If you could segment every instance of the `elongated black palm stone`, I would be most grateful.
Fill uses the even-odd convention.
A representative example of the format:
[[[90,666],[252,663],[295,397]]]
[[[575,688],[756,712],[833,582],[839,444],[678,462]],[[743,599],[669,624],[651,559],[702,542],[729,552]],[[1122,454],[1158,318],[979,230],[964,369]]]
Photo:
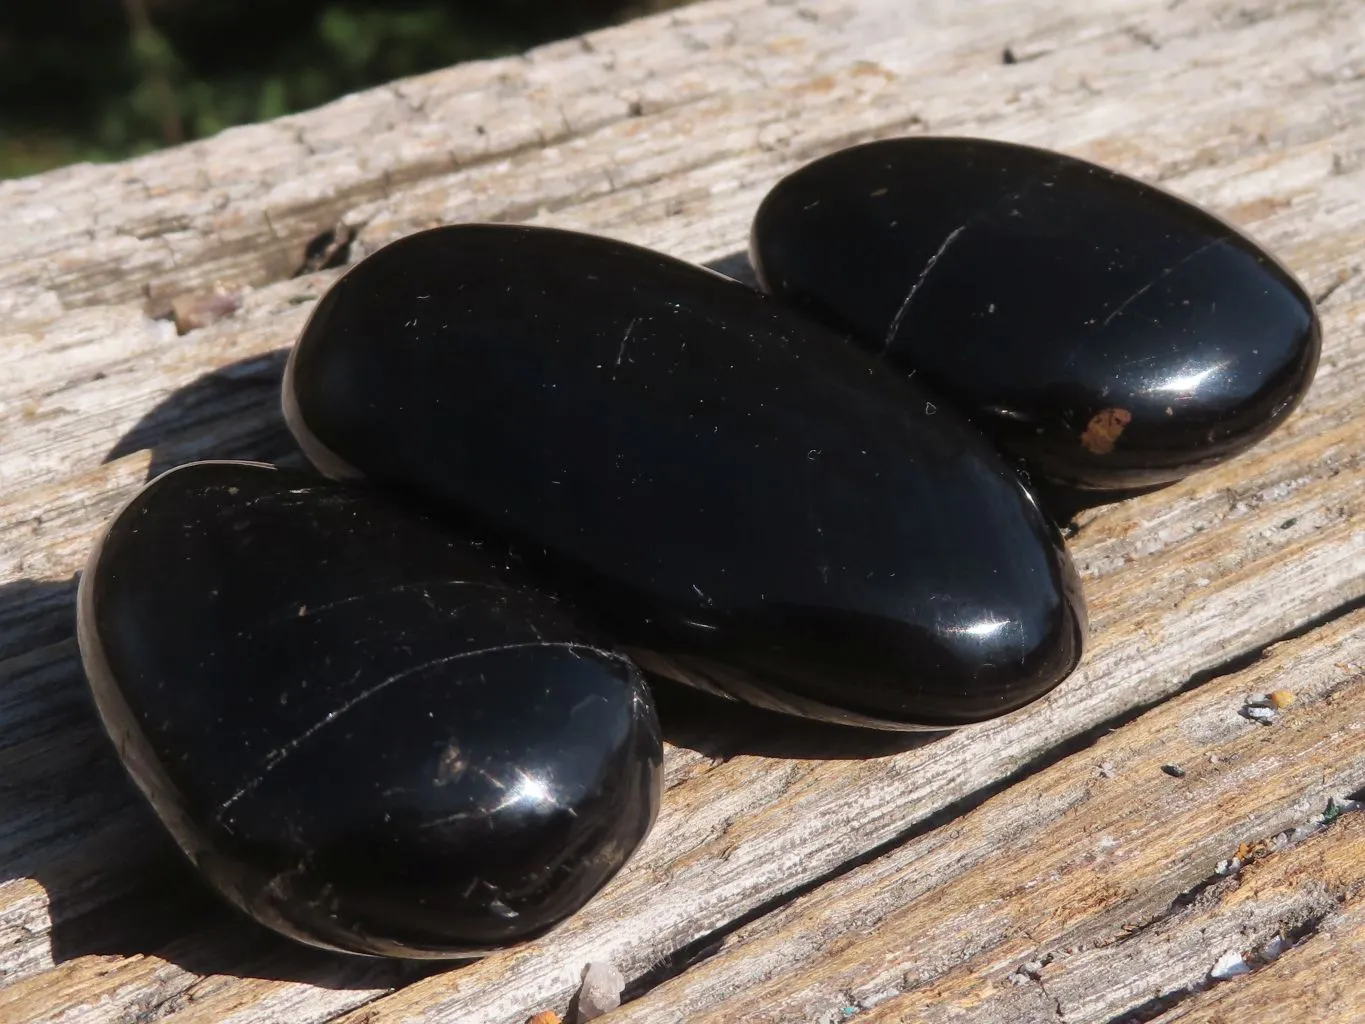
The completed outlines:
[[[1005,713],[1043,694],[1071,671],[1081,653],[1084,614],[1074,569],[1060,542],[1018,480],[974,428],[867,355],[753,290],[686,263],[607,239],[546,229],[470,224],[422,232],[379,250],[345,275],[320,301],[291,357],[284,384],[285,417],[308,456],[325,472],[403,491],[520,545],[585,608],[594,608],[643,666],[783,710],[839,721],[893,728],[954,726]]]
[[[417,958],[471,955],[534,938],[581,907],[625,862],[654,821],[660,790],[661,742],[651,701],[636,670],[488,549],[365,494],[309,477],[244,463],[200,463],[170,471],[144,488],[110,525],[80,581],[79,645],[100,714],[128,770],[185,852],[223,895],[262,923],[303,942],[351,952]]]
[[[819,159],[783,179],[762,202],[751,232],[751,258],[764,290],[841,331],[944,393],[1007,450],[1053,481],[1099,490],[1120,490],[1164,483],[1231,457],[1261,439],[1290,414],[1310,385],[1320,350],[1319,326],[1310,300],[1293,276],[1255,243],[1215,216],[1162,190],[1072,157],[1019,145],[964,138],[904,138],[864,144]]]

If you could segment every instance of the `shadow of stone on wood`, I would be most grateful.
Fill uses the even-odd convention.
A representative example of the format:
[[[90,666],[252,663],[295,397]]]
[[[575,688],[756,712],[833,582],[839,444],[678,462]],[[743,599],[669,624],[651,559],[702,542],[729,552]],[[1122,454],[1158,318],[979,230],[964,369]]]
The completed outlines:
[[[204,883],[169,837],[124,770],[97,717],[73,637],[31,649],[0,664],[0,883],[25,877],[36,881],[46,892],[51,932],[32,936],[35,943],[48,942],[52,961],[59,964],[90,955],[155,955],[197,974],[296,980],[331,988],[387,988],[452,965],[416,965],[357,958],[308,949],[273,934],[231,908]],[[75,581],[53,584],[24,580],[0,588],[0,616],[21,614],[24,605],[71,601]]]
[[[285,349],[235,363],[204,376],[168,396],[139,420],[104,457],[107,462],[144,450],[152,451],[149,480],[182,463],[210,459],[237,459],[303,466],[303,460],[285,425],[281,409],[281,385],[289,350]]]
[[[752,288],[757,289],[758,285],[756,276],[746,251],[739,251],[704,264],[706,268],[733,279]]]
[[[296,980],[331,988],[387,988],[449,966],[384,962],[309,949],[275,935],[234,910],[207,886],[167,834],[122,767],[100,723],[86,683],[74,637],[77,577],[62,581],[17,580],[0,589],[0,762],[0,882],[30,877],[46,890],[51,929],[46,937],[54,963],[92,955],[155,955],[197,974]],[[279,396],[287,350],[229,365],[175,392],[149,412],[107,453],[106,462],[147,449],[152,451],[148,479],[187,461],[220,458],[304,465],[282,419]]]
[[[665,739],[675,746],[690,749],[714,759],[725,759],[743,754],[792,759],[849,760],[882,757],[924,747],[945,736],[947,732],[904,732],[859,728],[796,717],[721,698],[657,676],[649,678]]]
[[[1035,481],[1032,488],[1040,506],[1053,522],[1068,535],[1073,531],[1067,529],[1080,512],[1116,503],[1163,489],[1172,485],[1166,483],[1118,491],[1102,491],[1086,490],[1043,481]]]

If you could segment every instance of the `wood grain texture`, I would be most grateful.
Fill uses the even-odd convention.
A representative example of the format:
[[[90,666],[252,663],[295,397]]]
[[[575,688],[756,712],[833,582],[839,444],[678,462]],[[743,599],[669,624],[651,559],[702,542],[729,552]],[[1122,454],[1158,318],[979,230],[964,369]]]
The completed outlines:
[[[1298,845],[1270,854],[1198,898],[1196,907],[1134,934],[1157,942],[1164,933],[1172,940],[1143,966],[1154,968],[1136,979],[1155,988],[1179,976],[1194,980],[1161,990],[1133,1011],[1100,1018],[1118,1024],[1179,1021],[1230,1024],[1266,1021],[1346,1024],[1361,1019],[1362,996],[1361,961],[1361,914],[1365,885],[1361,871],[1365,817],[1355,814]],[[1085,1019],[1053,992],[1035,962],[1003,981],[958,971],[855,1018],[878,1024],[981,1024],[998,1021],[1059,1023]],[[1244,949],[1252,973],[1220,981],[1209,975],[1221,958]],[[1087,988],[1103,999],[1107,985],[1132,990],[1133,974],[1100,972],[1089,975]],[[1263,957],[1268,942],[1282,941],[1288,950],[1269,962]],[[1308,935],[1302,926],[1285,927],[1292,921],[1306,922]],[[1121,948],[1126,938],[1099,950]]]
[[[1311,1021],[1315,1024],[1353,1024],[1365,1018],[1365,902],[1358,893],[1319,924],[1312,938],[1251,976],[1212,988],[1154,1019],[1157,1024],[1243,1024],[1273,1014],[1278,1021]]]
[[[705,962],[611,1016],[612,1023],[842,1021],[875,1006],[867,1021],[950,1020],[936,1006],[973,1007],[969,1020],[999,1024],[1018,1019],[1019,988],[1038,985],[1052,1004],[1048,1020],[1107,1023],[1159,996],[1200,982],[1223,952],[1257,948],[1323,914],[1365,884],[1365,828],[1349,825],[1350,842],[1313,840],[1314,855],[1276,852],[1323,814],[1332,796],[1365,788],[1365,733],[1358,710],[1365,691],[1365,612],[1357,612],[1273,649],[1250,669],[1213,680],[1154,709],[1089,747],[1016,784],[977,808],[737,931]],[[1279,688],[1297,697],[1273,727],[1261,726],[1239,714],[1247,697]],[[1215,867],[1245,844],[1251,865],[1220,878]],[[1299,864],[1282,884],[1264,885],[1269,862]]]
[[[1017,1020],[1052,1020],[1054,985],[1080,1020],[1149,998],[1140,989],[1097,1002],[1088,980],[1120,969],[1083,949],[1143,910],[1155,916],[1223,856],[1237,820],[1252,839],[1310,820],[1328,796],[1361,784],[1347,704],[1304,699],[1272,730],[1205,708],[1227,732],[1171,738],[1192,746],[1289,741],[1315,765],[1330,742],[1341,755],[1316,778],[1271,745],[1242,755],[1288,787],[1272,791],[1233,770],[1155,778],[1132,798],[1152,812],[1142,835],[1170,853],[1169,865],[1137,857],[1151,893],[1128,893],[1109,859],[1077,864],[1061,891],[1091,901],[1027,939],[1005,927],[1011,910],[982,888],[979,941],[935,947],[917,987],[897,995],[878,971],[899,952],[860,944],[856,917],[803,938],[765,940],[856,877],[882,880],[880,912],[902,922],[941,885],[965,901],[983,874],[1015,874],[1020,916],[1030,913],[1018,858],[1033,817],[1071,829],[1120,827],[1116,806],[1044,770],[1077,737],[1111,722],[1122,727],[1107,741],[1146,759],[1176,756],[1126,720],[1199,678],[1365,595],[1365,430],[1357,416],[1365,366],[1365,10],[1354,0],[1038,0],[717,0],[504,60],[463,66],[350,97],[323,109],[114,166],[73,168],[0,186],[0,745],[0,1020],[86,1022],[521,1022],[538,1010],[564,1011],[585,962],[613,961],[641,994],[666,974],[658,965],[732,933],[718,954],[616,1012],[623,1019],[677,1020],[685,1004],[704,1014],[725,1004],[712,981],[762,947],[750,981],[808,993],[812,1012],[863,1005],[985,979],[1018,1002]],[[326,957],[273,940],[208,900],[129,789],[89,713],[71,635],[74,579],[96,530],[149,474],[193,457],[296,458],[277,415],[280,356],[337,270],[309,270],[330,252],[354,258],[411,230],[448,220],[517,220],[596,230],[740,274],[748,217],[777,177],[808,159],[858,139],[922,131],[979,134],[1061,148],[1164,183],[1252,230],[1299,274],[1322,304],[1326,341],[1320,374],[1305,407],[1263,445],[1225,467],[1132,501],[1079,515],[1072,544],[1092,608],[1092,645],[1083,668],[1050,698],[1013,717],[918,746],[699,712],[669,723],[668,790],[658,827],[633,864],[583,913],[542,943],[424,979],[405,967]],[[978,866],[975,884],[944,869],[919,897],[888,882],[913,856]],[[1284,656],[1323,692],[1346,685],[1311,659],[1317,645],[1346,644],[1334,621]],[[152,318],[224,295],[231,315],[203,327]],[[1181,787],[1232,802],[1231,818],[1170,803]],[[1027,985],[1001,981],[1038,953],[1067,947]],[[1148,974],[1139,953],[1134,943],[1133,979],[1187,986],[1190,973]],[[827,985],[837,978],[868,990],[835,1008]],[[1187,852],[1160,845],[1164,829],[1186,838]],[[984,806],[1017,828],[991,832]]]

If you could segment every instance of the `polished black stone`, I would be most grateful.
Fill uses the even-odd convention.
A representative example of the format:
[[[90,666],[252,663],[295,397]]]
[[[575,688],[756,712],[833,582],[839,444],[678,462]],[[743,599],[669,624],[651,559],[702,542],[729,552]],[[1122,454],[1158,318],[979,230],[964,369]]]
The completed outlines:
[[[595,608],[643,667],[781,709],[844,722],[893,728],[956,726],[1016,709],[1056,685],[1080,658],[1084,613],[1074,570],[1060,542],[1016,477],[975,430],[924,391],[814,324],[740,284],[674,259],[606,239],[545,229],[468,224],[416,234],[377,252],[346,274],[318,304],[285,372],[285,416],[308,456],[326,472],[412,493],[445,509],[448,516],[517,543],[585,608]]]
[[[351,952],[417,958],[468,955],[532,939],[576,911],[619,869],[649,830],[660,798],[661,742],[651,700],[633,665],[577,625],[558,602],[533,589],[491,548],[454,536],[366,494],[309,477],[244,463],[199,463],[171,471],[145,487],[109,526],[80,583],[79,631],[82,656],[101,716],[128,770],[183,849],[220,892],[263,924],[304,942]]]
[[[836,152],[791,174],[764,199],[753,225],[750,256],[764,289],[843,332],[949,396],[1005,449],[1054,482],[1117,491],[1164,483],[1232,456],[1258,441],[1289,415],[1312,381],[1320,346],[1319,324],[1305,291],[1283,267],[1232,226],[1164,191],[1071,157],[1018,145],[960,138],[913,138],[876,142]]]

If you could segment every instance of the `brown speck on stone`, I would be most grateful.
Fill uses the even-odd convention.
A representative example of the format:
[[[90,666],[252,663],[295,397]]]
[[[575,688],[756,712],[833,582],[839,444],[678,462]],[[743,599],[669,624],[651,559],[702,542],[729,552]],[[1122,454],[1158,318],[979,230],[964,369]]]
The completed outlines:
[[[435,785],[441,786],[456,780],[461,776],[468,767],[469,761],[462,753],[456,744],[452,743],[442,752],[438,761],[436,776],[433,781]]]
[[[1093,454],[1102,455],[1110,453],[1124,429],[1132,421],[1132,415],[1128,410],[1120,408],[1103,409],[1090,419],[1081,438],[1082,445]]]
[[[1276,709],[1282,709],[1289,706],[1296,700],[1296,696],[1292,691],[1281,689],[1270,692],[1265,699]]]

